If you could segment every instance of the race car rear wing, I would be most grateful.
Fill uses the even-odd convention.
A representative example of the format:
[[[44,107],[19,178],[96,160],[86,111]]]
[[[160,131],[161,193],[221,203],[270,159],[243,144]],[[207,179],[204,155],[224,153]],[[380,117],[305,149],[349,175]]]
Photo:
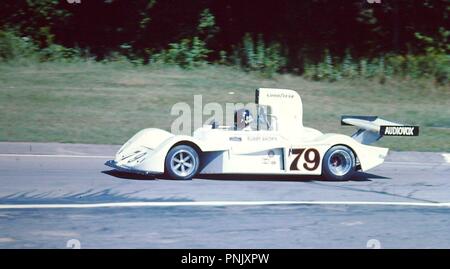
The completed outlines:
[[[351,125],[355,126],[359,128],[351,137],[363,144],[370,144],[378,140],[384,136],[419,136],[419,126],[405,125],[396,123],[381,119],[376,116],[341,116],[341,125]]]

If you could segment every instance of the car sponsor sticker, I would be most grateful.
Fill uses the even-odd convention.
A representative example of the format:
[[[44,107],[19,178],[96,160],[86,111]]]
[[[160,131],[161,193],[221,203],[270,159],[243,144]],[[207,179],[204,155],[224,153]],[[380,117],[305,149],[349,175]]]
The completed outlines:
[[[247,141],[254,142],[265,142],[276,141],[278,140],[276,136],[247,136]]]
[[[270,150],[266,153],[268,154],[262,158],[263,162],[262,163],[266,165],[277,165],[278,163],[278,159],[273,157],[275,156],[275,154],[274,150]]]
[[[384,136],[418,136],[419,134],[419,126],[380,126],[380,134]]]
[[[241,142],[242,140],[242,138],[240,137],[229,137],[229,140],[235,142]]]

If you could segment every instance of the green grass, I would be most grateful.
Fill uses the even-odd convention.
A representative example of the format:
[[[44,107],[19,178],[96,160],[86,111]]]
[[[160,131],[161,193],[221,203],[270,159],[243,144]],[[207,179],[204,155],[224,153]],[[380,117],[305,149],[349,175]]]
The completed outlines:
[[[179,101],[193,104],[193,94],[203,94],[203,102],[236,103],[241,102],[246,103],[254,101],[254,90],[258,87],[274,87],[295,89],[301,94],[304,106],[304,125],[326,132],[338,132],[350,135],[355,129],[340,126],[340,115],[346,114],[363,115],[377,115],[386,119],[421,126],[421,136],[414,138],[402,138],[386,137],[376,144],[396,150],[439,151],[450,152],[450,92],[448,88],[435,86],[431,81],[419,80],[389,80],[384,84],[368,80],[343,81],[334,83],[307,81],[300,77],[291,75],[277,75],[270,79],[229,67],[217,66],[206,66],[191,70],[162,66],[150,66],[134,67],[125,63],[111,63],[84,62],[78,63],[7,64],[0,64],[0,141],[51,141],[77,143],[121,144],[139,130],[148,127],[155,127],[169,130],[172,122],[176,117],[170,115],[171,106]],[[230,90],[236,94],[230,95]]]

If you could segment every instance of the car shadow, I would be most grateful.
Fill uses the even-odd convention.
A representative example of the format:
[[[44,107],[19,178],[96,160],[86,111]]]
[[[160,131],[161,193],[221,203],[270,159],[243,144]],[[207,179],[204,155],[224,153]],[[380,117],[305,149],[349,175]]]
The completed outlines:
[[[258,175],[236,174],[202,174],[195,177],[195,179],[210,180],[244,181],[286,181],[297,182],[320,181],[334,181],[321,176],[288,175]],[[111,170],[102,171],[102,173],[118,178],[132,180],[152,180],[161,179],[172,180],[164,175],[143,175],[124,172],[113,169]],[[356,181],[354,182],[363,181],[371,181],[374,179],[390,179],[390,178],[369,173],[361,172],[356,172],[350,179],[344,181]],[[338,182],[343,182],[341,181],[335,181]]]
[[[325,181],[329,182],[333,181],[337,182],[354,181],[371,181],[374,179],[388,179],[390,178],[363,172],[356,172],[350,179],[341,181],[333,180],[328,179],[323,176],[292,175],[257,175],[235,174],[217,174],[199,175],[196,177],[197,179],[212,180],[218,180],[241,181],[286,181],[297,182],[320,181]]]
[[[136,180],[154,180],[158,178],[154,175],[146,175],[130,173],[125,172],[113,169],[111,170],[106,170],[101,172],[104,174],[106,174],[110,176],[123,179]]]

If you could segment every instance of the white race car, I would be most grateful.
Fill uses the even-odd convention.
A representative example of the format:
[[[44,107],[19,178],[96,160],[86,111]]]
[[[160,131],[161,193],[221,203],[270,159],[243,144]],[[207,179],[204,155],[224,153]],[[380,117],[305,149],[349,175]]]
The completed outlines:
[[[235,112],[234,126],[219,126],[215,123],[204,126],[194,131],[193,136],[175,135],[163,130],[152,128],[141,130],[121,147],[113,160],[107,161],[106,165],[122,171],[143,174],[165,174],[174,179],[190,179],[199,174],[254,174],[277,175],[322,175],[331,180],[346,180],[357,170],[366,171],[383,163],[388,152],[387,148],[376,147],[367,145],[376,141],[385,135],[396,136],[418,136],[419,126],[407,126],[387,121],[374,116],[342,116],[341,124],[357,126],[358,130],[351,137],[341,134],[325,133],[302,125],[302,100],[295,90],[261,88],[256,90],[256,99],[257,115],[253,118],[249,110],[242,109]]]

